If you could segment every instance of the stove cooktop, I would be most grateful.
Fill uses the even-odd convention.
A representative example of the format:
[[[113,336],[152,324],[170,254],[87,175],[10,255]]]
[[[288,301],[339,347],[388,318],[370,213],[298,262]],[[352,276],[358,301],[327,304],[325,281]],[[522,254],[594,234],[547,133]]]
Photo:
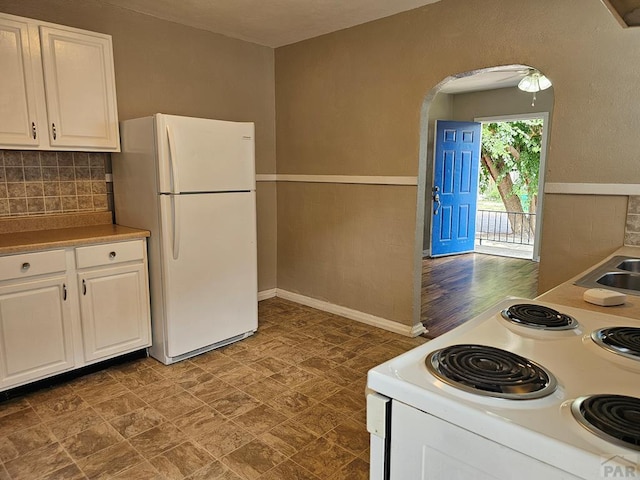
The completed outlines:
[[[368,376],[368,388],[462,427],[536,457],[547,454],[549,458],[556,457],[558,447],[574,452],[575,456],[567,455],[567,463],[578,461],[587,452],[597,459],[616,454],[638,454],[631,446],[613,442],[610,437],[596,435],[577,420],[571,410],[577,399],[605,395],[614,395],[635,398],[640,397],[640,358],[624,357],[598,346],[592,338],[592,333],[602,329],[616,333],[618,328],[639,329],[640,321],[526,299],[512,298],[504,301],[463,325],[371,370]],[[555,385],[542,396],[532,396],[522,400],[479,394],[466,386],[462,387],[444,378],[432,364],[441,364],[438,352],[445,351],[457,345],[480,345],[511,353],[541,367]],[[507,321],[503,314],[509,307],[527,304],[543,307],[540,311],[552,312],[552,324],[557,317],[554,311],[569,319],[570,329],[546,330]]]

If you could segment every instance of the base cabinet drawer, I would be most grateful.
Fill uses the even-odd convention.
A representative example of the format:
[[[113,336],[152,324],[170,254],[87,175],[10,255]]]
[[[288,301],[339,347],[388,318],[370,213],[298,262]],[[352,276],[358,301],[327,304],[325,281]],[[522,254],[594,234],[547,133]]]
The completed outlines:
[[[80,269],[98,266],[105,266],[132,261],[142,261],[144,257],[144,242],[139,239],[134,241],[130,241],[81,247],[75,249],[77,267]]]
[[[11,255],[0,257],[0,281],[7,280],[19,280],[35,276],[62,272],[66,272],[66,267],[65,250],[53,250],[49,251]]]
[[[0,388],[7,388],[68,370],[74,366],[72,326],[69,311],[69,300],[65,275],[51,278],[0,287]]]

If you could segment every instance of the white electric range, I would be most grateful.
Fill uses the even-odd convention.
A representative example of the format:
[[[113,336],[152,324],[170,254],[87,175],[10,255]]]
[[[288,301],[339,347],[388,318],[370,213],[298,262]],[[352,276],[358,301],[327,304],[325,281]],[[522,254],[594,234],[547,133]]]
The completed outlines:
[[[456,479],[573,479],[640,478],[640,321],[526,299],[510,298],[461,326],[373,369],[368,372],[367,422],[371,438],[371,480]]]

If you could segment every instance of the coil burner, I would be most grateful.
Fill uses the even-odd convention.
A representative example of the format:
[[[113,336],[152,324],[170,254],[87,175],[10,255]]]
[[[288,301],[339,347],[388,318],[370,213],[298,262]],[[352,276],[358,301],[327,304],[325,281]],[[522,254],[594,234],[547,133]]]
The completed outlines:
[[[572,403],[571,410],[574,417],[585,428],[599,437],[621,446],[640,451],[640,398],[620,395],[608,395],[596,395],[579,398]]]
[[[577,328],[578,322],[572,317],[545,306],[533,304],[515,304],[501,312],[502,317],[506,320],[516,324],[531,328],[546,330],[568,330]]]
[[[592,332],[591,337],[596,344],[609,351],[622,356],[638,361],[640,361],[640,328],[628,327],[612,327],[610,328],[603,328]]]
[[[540,398],[549,395],[556,389],[557,383],[555,378],[548,370],[532,361],[511,352],[488,346],[469,344],[461,344],[447,347],[430,353],[426,359],[426,366],[431,373],[446,384],[472,393],[500,398],[520,400]]]

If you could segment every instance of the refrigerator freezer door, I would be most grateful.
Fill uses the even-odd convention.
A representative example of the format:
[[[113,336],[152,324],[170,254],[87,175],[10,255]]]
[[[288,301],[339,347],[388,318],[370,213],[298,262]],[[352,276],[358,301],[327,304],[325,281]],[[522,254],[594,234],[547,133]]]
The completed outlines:
[[[255,209],[255,192],[217,194],[158,195],[162,214],[162,248],[163,290],[166,303],[166,352],[168,357],[175,357],[233,337],[257,329],[257,263]]]
[[[249,122],[234,122],[156,114],[156,130],[158,141],[159,171],[159,193],[246,191],[255,190],[254,143],[254,124]]]

